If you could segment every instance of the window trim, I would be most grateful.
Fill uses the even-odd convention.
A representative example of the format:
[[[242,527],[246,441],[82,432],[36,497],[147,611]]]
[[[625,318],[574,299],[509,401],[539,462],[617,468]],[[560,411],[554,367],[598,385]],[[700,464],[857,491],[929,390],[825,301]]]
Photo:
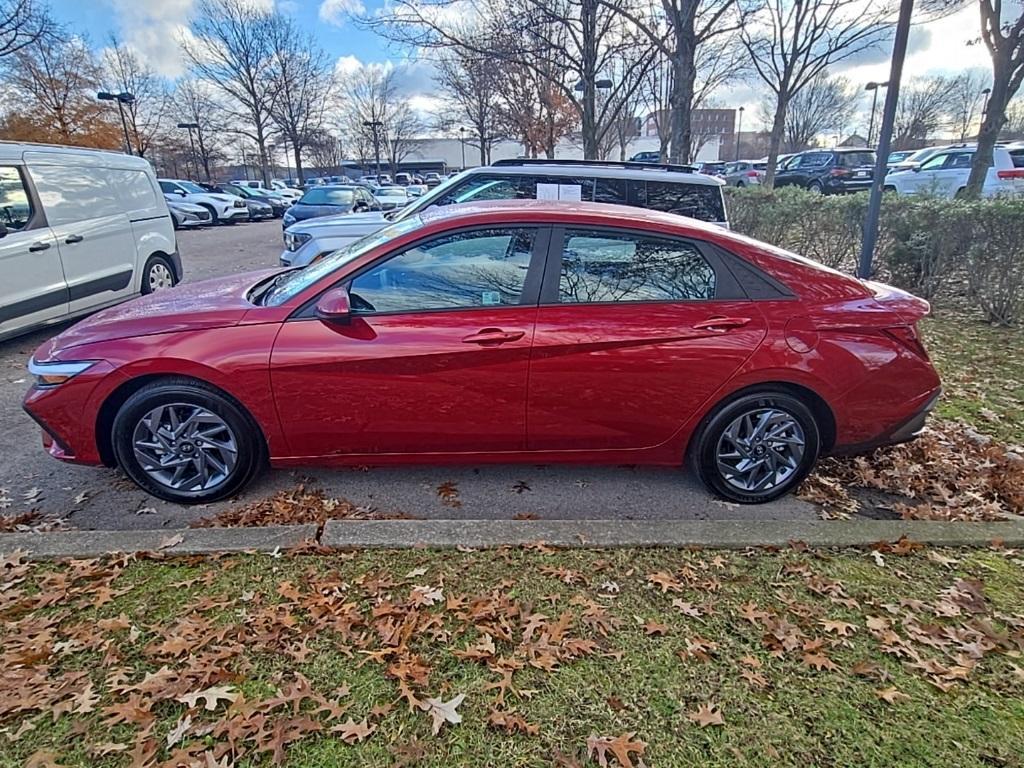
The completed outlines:
[[[551,267],[545,266],[539,301],[540,307],[635,306],[677,304],[692,305],[720,301],[751,301],[733,273],[724,262],[720,255],[710,243],[689,237],[632,227],[622,227],[610,225],[573,224],[552,226],[546,262]],[[673,241],[695,249],[708,263],[715,275],[715,292],[713,297],[706,299],[651,299],[628,301],[564,302],[559,300],[559,288],[566,230],[586,229],[595,232],[604,232],[614,235],[629,235]]]
[[[16,163],[0,163],[1,168],[13,168],[20,178],[30,206],[30,214],[25,226],[19,230],[8,229],[8,236],[18,233],[46,228],[48,224],[44,209],[39,198],[30,174],[27,172],[27,168],[24,164]]]
[[[550,242],[551,227],[545,224],[504,222],[500,224],[487,224],[467,226],[427,235],[405,244],[399,249],[390,250],[334,282],[302,305],[289,316],[288,320],[316,319],[316,306],[321,297],[329,291],[344,285],[349,291],[353,281],[380,264],[408,250],[429,242],[459,234],[505,228],[520,230],[534,230],[535,234],[530,261],[518,304],[464,307],[450,307],[382,312],[353,312],[351,317],[368,318],[430,314],[442,312],[468,312],[484,310],[516,310],[538,306],[540,289],[543,282]]]

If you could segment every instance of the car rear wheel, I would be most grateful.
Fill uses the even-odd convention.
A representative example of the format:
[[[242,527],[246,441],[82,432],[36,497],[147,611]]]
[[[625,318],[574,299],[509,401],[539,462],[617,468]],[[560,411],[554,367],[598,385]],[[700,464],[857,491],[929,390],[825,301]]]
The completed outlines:
[[[810,192],[818,194],[823,194],[824,190],[822,185],[819,181],[814,181],[809,184],[807,188]]]
[[[137,485],[153,496],[179,504],[207,503],[231,496],[243,488],[257,473],[264,463],[263,441],[258,428],[242,407],[212,387],[190,379],[172,379],[146,385],[128,399],[117,413],[112,426],[112,443],[118,464]]]
[[[783,391],[767,390],[742,396],[719,407],[705,420],[693,444],[692,460],[701,479],[712,492],[730,501],[753,504],[774,500],[793,490],[808,474],[817,460],[820,448],[819,428],[812,412],[801,400]]]
[[[177,281],[173,268],[169,260],[163,256],[155,255],[149,259],[143,272],[141,290],[143,294],[150,294],[157,290],[173,287]]]

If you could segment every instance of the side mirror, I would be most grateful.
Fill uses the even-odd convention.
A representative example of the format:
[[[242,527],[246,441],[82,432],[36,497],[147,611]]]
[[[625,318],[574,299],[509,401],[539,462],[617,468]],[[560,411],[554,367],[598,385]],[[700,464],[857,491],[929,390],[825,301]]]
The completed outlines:
[[[351,306],[348,291],[345,287],[338,287],[330,290],[321,297],[316,306],[316,315],[321,321],[329,323],[348,323],[351,319]]]
[[[176,192],[180,197],[186,197],[187,193],[183,190],[178,189]]]
[[[916,165],[912,167],[912,171],[916,173],[918,173],[922,170],[920,165]]]

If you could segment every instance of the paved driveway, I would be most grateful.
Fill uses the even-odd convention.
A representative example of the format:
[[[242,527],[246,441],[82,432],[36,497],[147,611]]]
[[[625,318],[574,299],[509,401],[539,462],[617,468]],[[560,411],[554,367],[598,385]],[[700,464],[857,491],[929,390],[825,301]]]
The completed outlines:
[[[34,349],[59,329],[51,329],[0,344],[0,487],[11,501],[6,514],[35,508],[63,517],[76,527],[105,529],[178,527],[237,503],[244,503],[305,480],[314,482],[331,495],[347,498],[358,506],[428,518],[507,519],[517,515],[535,515],[541,518],[647,519],[654,518],[707,519],[816,519],[814,507],[790,498],[752,508],[726,504],[710,497],[695,481],[680,470],[621,467],[487,466],[459,468],[436,467],[297,472],[276,470],[265,475],[238,499],[202,508],[177,506],[155,500],[138,490],[117,471],[69,466],[50,459],[40,448],[38,429],[19,407],[28,382],[24,367]],[[277,221],[178,233],[187,281],[275,266],[281,248],[280,225]],[[453,483],[458,493],[438,494],[438,487]]]

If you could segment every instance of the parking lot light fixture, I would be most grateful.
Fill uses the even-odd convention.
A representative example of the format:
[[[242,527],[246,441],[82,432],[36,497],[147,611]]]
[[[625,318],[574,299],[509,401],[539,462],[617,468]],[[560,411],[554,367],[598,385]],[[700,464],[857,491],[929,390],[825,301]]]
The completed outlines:
[[[740,139],[742,131],[742,121],[745,108],[743,105],[738,108],[738,119],[735,143],[736,141],[735,152],[735,161],[739,161],[740,153]]]
[[[194,171],[197,179],[199,176],[198,160],[192,132],[193,129],[199,130],[199,124],[195,122],[179,122],[176,127],[188,130],[189,137]]]
[[[124,109],[124,105],[129,105],[135,103],[135,96],[129,92],[112,93],[112,92],[101,91],[97,93],[97,99],[103,101],[115,101],[118,106],[123,131],[125,152],[130,155],[134,154],[130,140]]]
[[[879,83],[873,81],[866,83],[865,90],[873,92],[872,106],[867,143],[869,148],[873,145],[875,119],[877,104],[877,99],[878,89],[889,85],[888,81]]]
[[[461,149],[462,158],[462,162],[461,169],[466,170],[465,138],[466,127],[460,127],[459,130]]]

